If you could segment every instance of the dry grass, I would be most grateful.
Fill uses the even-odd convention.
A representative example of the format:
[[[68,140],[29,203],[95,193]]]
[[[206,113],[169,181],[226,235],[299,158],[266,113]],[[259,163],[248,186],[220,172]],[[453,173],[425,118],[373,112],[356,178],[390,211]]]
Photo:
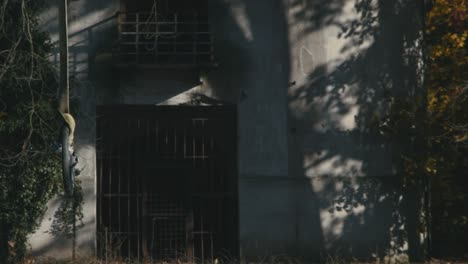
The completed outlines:
[[[188,264],[193,262],[188,262],[179,260],[175,260],[170,262],[154,262],[148,261],[144,262],[124,260],[98,260],[93,257],[82,257],[75,260],[57,260],[53,258],[43,258],[27,259],[24,264]],[[303,262],[295,258],[283,256],[271,256],[269,257],[261,258],[256,261],[236,260],[223,261],[207,262],[204,264],[308,264],[308,262]],[[355,260],[346,260],[339,257],[329,256],[324,259],[322,263],[327,264],[373,264],[408,263],[410,262],[390,261],[385,261],[385,260],[370,262],[362,262]],[[457,260],[459,261],[448,260],[432,259],[423,263],[430,264],[468,264],[468,261]]]

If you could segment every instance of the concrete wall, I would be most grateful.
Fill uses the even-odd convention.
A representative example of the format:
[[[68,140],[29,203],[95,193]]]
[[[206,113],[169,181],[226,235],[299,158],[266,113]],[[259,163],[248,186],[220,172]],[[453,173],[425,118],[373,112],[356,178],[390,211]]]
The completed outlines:
[[[392,98],[414,96],[421,93],[421,21],[422,1],[289,1],[289,28],[291,68],[290,80],[296,83],[288,89],[290,141],[289,150],[290,161],[289,166],[290,176],[307,177],[309,190],[295,198],[299,205],[297,221],[298,235],[297,239],[306,253],[309,244],[315,244],[327,254],[351,255],[359,258],[378,257],[408,253],[413,257],[421,256],[421,244],[416,229],[417,205],[413,203],[415,199],[404,194],[400,180],[399,155],[403,147],[388,141],[373,129],[375,121],[384,115]]]
[[[400,189],[398,162],[400,146],[386,142],[370,130],[373,120],[387,112],[389,98],[414,96],[421,92],[421,1],[397,0],[208,0],[215,39],[215,52],[219,67],[203,73],[188,71],[180,73],[118,70],[111,66],[108,52],[115,35],[115,20],[105,20],[118,10],[119,1],[101,1],[81,0],[70,2],[71,50],[76,78],[74,93],[79,109],[77,140],[83,184],[86,196],[84,227],[78,235],[78,246],[86,255],[93,252],[95,237],[95,158],[94,105],[99,104],[175,104],[224,103],[238,105],[239,234],[241,255],[247,257],[286,254],[312,259],[334,255],[374,258],[407,253],[418,255],[422,246],[415,225],[414,197],[404,196]],[[30,240],[33,252],[58,256],[66,247],[63,241],[43,233],[48,227],[57,203],[53,200],[42,227]],[[57,40],[56,12],[53,8],[44,14],[45,25]],[[202,102],[193,99],[204,98],[210,100]]]

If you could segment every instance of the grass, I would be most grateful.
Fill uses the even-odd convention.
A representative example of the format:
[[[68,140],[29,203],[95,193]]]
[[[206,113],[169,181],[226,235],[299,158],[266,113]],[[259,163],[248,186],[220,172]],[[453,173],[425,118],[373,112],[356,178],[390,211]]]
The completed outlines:
[[[105,260],[99,260],[94,257],[81,257],[74,260],[59,260],[52,258],[28,258],[24,264],[185,264],[194,263],[181,260],[165,261],[167,262],[161,261],[158,262],[154,261],[132,261],[119,259]],[[213,262],[205,262],[205,264],[307,264],[312,264],[309,262],[304,262],[296,258],[280,255],[278,256],[272,256],[261,258],[255,261],[237,260],[220,261],[216,260]],[[328,264],[386,264],[409,263],[408,261],[388,260],[378,260],[371,262],[363,262],[356,260],[343,259],[343,258],[335,256],[326,256],[321,263]],[[468,264],[468,261],[431,259],[423,263],[432,264]]]

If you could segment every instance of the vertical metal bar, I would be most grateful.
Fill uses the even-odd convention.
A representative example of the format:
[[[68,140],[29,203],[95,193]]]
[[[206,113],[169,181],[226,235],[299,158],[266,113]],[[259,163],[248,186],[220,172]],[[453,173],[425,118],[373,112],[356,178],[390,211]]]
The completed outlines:
[[[159,132],[159,125],[158,121],[155,121],[155,136],[154,134],[155,138],[155,153],[160,153],[159,146],[159,141],[158,143],[159,137],[158,138]]]
[[[127,22],[127,5],[126,0],[120,0],[120,11],[118,17],[119,25],[119,41],[122,41],[122,36],[121,34],[124,30],[124,24],[123,26],[122,22]]]
[[[154,53],[155,59],[157,62],[158,58],[158,49],[159,31],[159,27],[158,18],[159,20],[158,14],[156,11],[154,15],[155,17],[155,32],[154,47]]]
[[[224,201],[226,201],[228,196],[223,195],[221,199],[218,200],[217,205],[217,215],[216,219],[218,222],[218,226],[217,231],[215,238],[217,238],[217,243],[223,243],[222,246],[225,246],[227,234],[228,234],[228,230],[226,230],[226,227],[229,226],[226,220],[227,219],[231,218],[233,216],[226,216],[223,212],[223,203],[227,203]],[[225,206],[227,207],[225,208],[231,208],[229,207]]]
[[[202,263],[206,262],[204,260],[204,236],[203,219],[203,211],[202,209],[200,214],[201,220],[201,230],[200,234],[202,235],[200,235],[201,241],[201,257]]]
[[[202,160],[206,159],[205,158],[205,132],[206,134],[205,129],[205,120],[202,120],[202,129],[203,133],[201,133],[202,135],[202,145],[201,143],[202,151]]]
[[[149,258],[148,245],[148,230],[149,226],[148,221],[148,215],[147,206],[149,201],[148,194],[147,178],[146,171],[141,171],[141,165],[140,167],[140,171],[142,179],[142,189],[143,193],[142,210],[142,221],[143,219],[142,226],[142,241],[143,257],[146,262]],[[147,155],[146,141],[147,129],[144,131],[144,127],[139,127],[144,125],[142,120],[141,124],[139,119],[139,125],[138,129],[142,135],[140,138],[141,141],[139,143],[141,144],[140,155]]]
[[[187,134],[188,124],[187,120],[184,120],[184,131],[183,148],[183,157],[186,158],[187,156]]]
[[[186,242],[185,249],[190,258],[191,258],[192,262],[194,262],[194,233],[193,235],[194,227],[194,220],[193,203],[193,199],[191,199],[191,196],[189,192],[188,211],[188,212],[186,216]]]
[[[175,121],[174,123],[173,121],[174,137],[174,157],[176,160],[178,155],[177,150],[177,121]]]
[[[68,27],[67,4],[67,0],[61,0],[59,6],[59,24],[60,46],[60,94],[59,111],[63,113],[69,113],[69,70],[68,72],[69,63],[68,52],[69,54],[68,45]]]
[[[109,256],[108,255],[108,240],[107,242],[108,236],[108,229],[106,226],[104,230],[105,242],[105,260],[106,264],[108,263]]]
[[[103,242],[98,240],[101,232],[102,222],[102,180],[103,154],[102,148],[103,143],[102,132],[102,119],[98,119],[96,123],[97,123],[97,128],[96,132],[97,138],[97,157],[98,155],[97,164],[98,168],[97,175],[97,205],[96,209],[97,217],[97,226],[95,242],[96,248],[96,252],[98,256],[102,256],[100,251],[102,247],[101,242]]]
[[[137,205],[137,222],[136,220],[137,226],[137,258],[139,262],[140,260],[140,249],[141,243],[140,239],[141,239],[140,225],[140,221],[142,221],[142,219],[140,207],[140,198],[141,184],[141,180],[140,176],[142,175],[138,175],[137,179],[140,181],[136,183],[137,187],[137,197],[136,201]],[[137,153],[133,153],[133,155],[137,155],[138,151],[139,145],[139,141],[135,142],[136,151]],[[138,119],[137,124],[137,128],[139,128],[140,124]],[[136,164],[134,164],[136,169]],[[138,131],[138,130],[139,129],[135,130]],[[138,135],[138,134],[139,133],[135,134]],[[140,171],[137,172],[140,173]],[[139,159],[134,159],[137,160]]]
[[[116,196],[118,208],[117,211],[118,215],[117,220],[117,227],[119,234],[119,238],[121,238],[122,237],[120,231],[121,233],[121,201],[122,197],[121,186],[121,156],[122,152],[121,148],[122,136],[121,128],[122,130],[121,120],[117,121],[119,132],[118,134],[116,151],[117,167],[117,175],[118,179],[117,194]],[[119,247],[118,253],[117,253],[120,258],[121,256],[122,251]]]
[[[113,157],[112,148],[113,136],[111,136],[109,142],[109,151],[108,155],[109,159],[109,175],[108,194],[108,223],[107,227],[110,228],[113,226],[111,224],[112,222],[112,180],[113,166],[112,168],[113,162]],[[110,131],[113,131],[113,119],[110,119],[110,123],[109,125]],[[111,232],[112,232],[112,228],[111,230],[107,230]]]
[[[209,34],[209,38],[210,52],[210,63],[214,63],[215,62],[214,55],[214,38],[213,34]]]
[[[211,255],[211,264],[215,263],[214,262],[214,251],[213,238],[213,234],[214,233],[210,232],[210,239]]]
[[[133,197],[130,193],[130,182],[131,178],[130,176],[131,172],[130,167],[130,162],[131,164],[130,157],[131,153],[130,152],[131,149],[130,144],[130,135],[126,134],[127,138],[127,171],[126,175],[127,179],[127,207],[128,205],[127,212],[127,225],[128,223],[127,231],[129,232],[127,236],[128,246],[128,254],[127,252],[128,257],[128,261],[130,264],[130,260],[132,256],[131,251],[131,243],[133,238],[132,236],[130,212],[131,202],[130,202],[132,197]],[[127,127],[126,132],[131,131],[130,126],[130,120],[127,120]]]
[[[98,188],[99,210],[98,217],[99,220],[98,227],[101,227],[103,223],[102,222],[102,207],[103,193],[102,189],[103,173],[103,167],[105,159],[105,155],[104,148],[105,150],[104,143],[104,139],[102,131],[103,127],[102,124],[98,124],[101,129],[98,131],[98,135],[102,138],[100,138],[100,152],[101,150],[100,156],[101,154],[99,165],[98,184]]]
[[[195,135],[193,135],[192,146],[193,147],[192,152],[192,156],[193,164],[195,165],[196,148]],[[196,129],[196,120],[193,120],[192,122],[193,128],[192,126],[192,131],[195,131]]]
[[[124,52],[124,48],[123,50],[124,45],[120,43],[124,42],[124,32],[128,32],[128,25],[127,25],[123,23],[128,21],[127,20],[126,5],[122,3],[121,3],[121,11],[118,15],[119,30],[118,35],[118,44],[119,42],[118,49],[117,58],[118,58],[117,62],[119,62],[123,61],[123,57],[122,53]],[[123,2],[125,1],[123,0],[120,1]]]
[[[176,240],[175,243],[175,247],[174,256],[176,261],[178,261],[178,242],[180,241]]]
[[[139,61],[139,34],[140,36],[139,29],[140,24],[139,19],[139,13],[136,13],[136,20],[135,25],[136,29],[135,36],[135,43],[136,47],[135,54],[136,58],[135,59],[137,64]]]
[[[198,63],[197,62],[197,48],[198,42],[197,44],[198,32],[198,20],[197,13],[194,13],[194,23],[195,29],[193,33],[193,39],[194,37],[193,46],[193,57],[192,59],[194,64]]]
[[[177,53],[177,42],[178,26],[178,15],[176,12],[174,15],[174,36],[175,34],[174,41],[174,55],[178,54]]]

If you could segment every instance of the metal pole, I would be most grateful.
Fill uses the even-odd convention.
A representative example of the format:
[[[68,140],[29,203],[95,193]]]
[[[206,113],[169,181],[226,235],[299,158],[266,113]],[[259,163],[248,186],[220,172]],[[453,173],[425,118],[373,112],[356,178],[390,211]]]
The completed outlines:
[[[68,67],[69,69],[68,50],[68,33],[67,4],[67,0],[61,0],[59,4],[59,32],[60,58],[60,75],[59,98],[59,111],[62,113],[69,113],[69,74]]]
[[[62,114],[70,112],[69,105],[69,70],[68,47],[68,27],[67,4],[67,0],[61,0],[59,3],[59,35],[60,57],[60,66],[59,101],[59,110]],[[76,234],[76,211],[75,196],[72,189],[72,192],[67,199],[71,199],[72,205],[72,251],[72,259],[75,260]],[[64,162],[64,174],[66,169],[68,172],[71,168],[65,168],[65,166],[70,166],[69,162]],[[62,144],[63,151],[68,151],[64,148],[68,148],[68,144]],[[62,136],[68,139],[70,131]]]
[[[72,197],[72,218],[73,216],[72,223],[72,260],[74,261],[76,258],[75,254],[76,250],[76,208],[77,210],[76,201],[76,194],[77,193],[73,192]]]

